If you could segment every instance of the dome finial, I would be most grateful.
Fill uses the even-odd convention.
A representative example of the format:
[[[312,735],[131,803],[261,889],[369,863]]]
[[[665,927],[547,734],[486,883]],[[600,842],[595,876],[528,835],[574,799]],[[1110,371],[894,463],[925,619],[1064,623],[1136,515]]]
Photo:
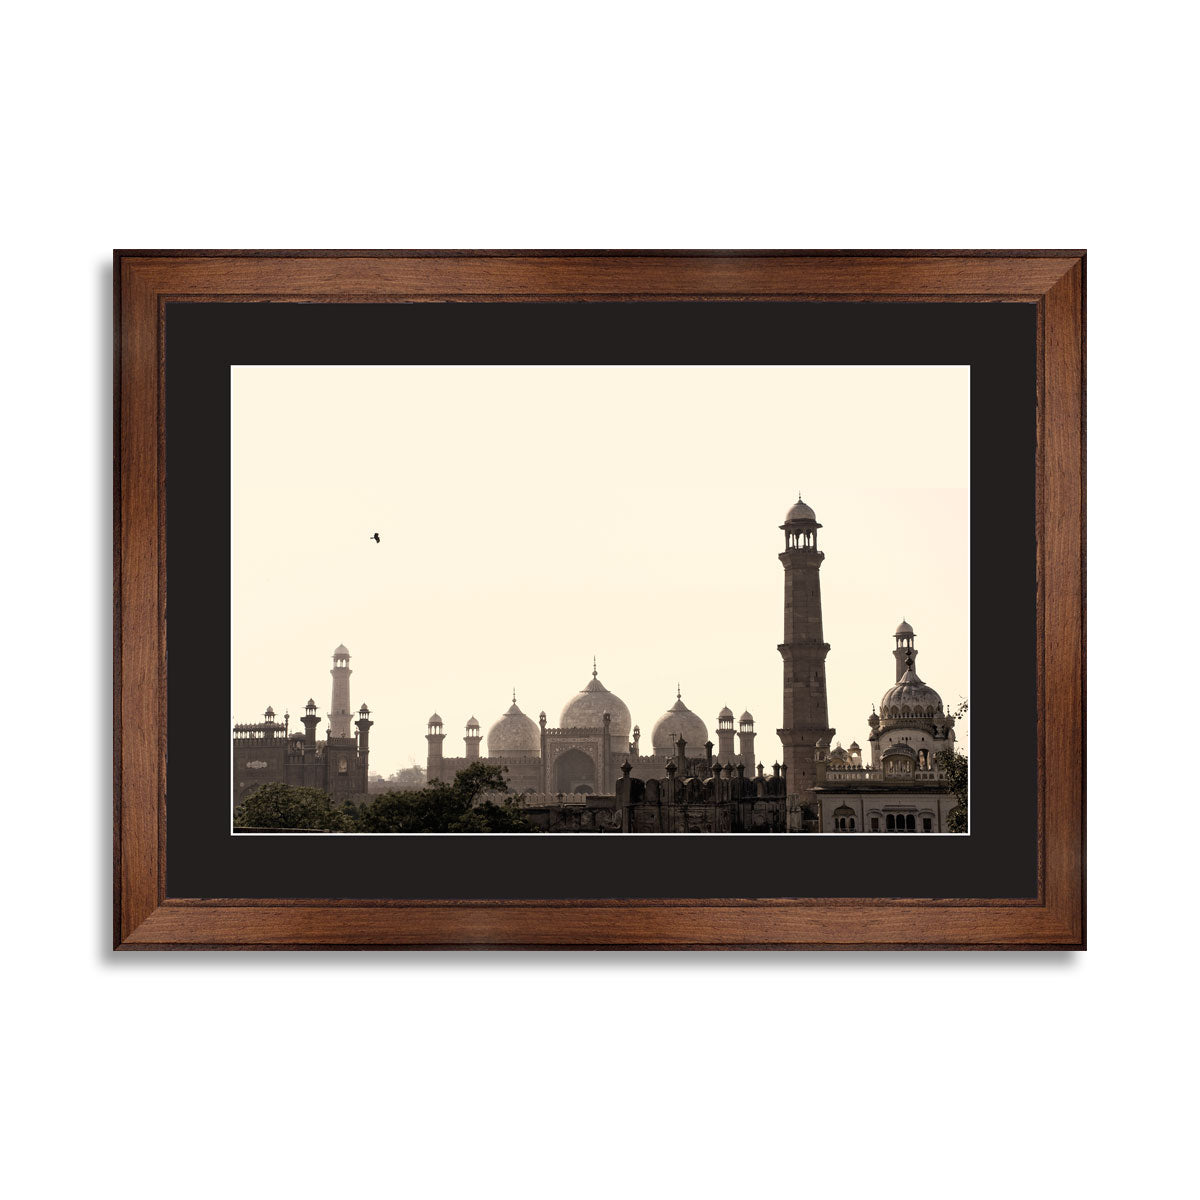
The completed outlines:
[[[592,675],[593,679],[597,678],[597,668],[596,657],[594,654],[593,659],[593,670]]]
[[[677,681],[677,700],[681,700],[681,690],[680,685]]]
[[[517,700],[516,696],[515,685],[512,691],[512,700],[515,705]]]

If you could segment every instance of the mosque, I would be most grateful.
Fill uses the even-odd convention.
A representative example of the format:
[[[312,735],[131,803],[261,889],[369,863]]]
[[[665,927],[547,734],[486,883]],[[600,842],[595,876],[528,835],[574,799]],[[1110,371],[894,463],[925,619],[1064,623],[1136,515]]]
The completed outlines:
[[[939,694],[915,674],[915,630],[903,620],[894,633],[895,679],[868,720],[869,764],[856,741],[843,750],[828,722],[825,663],[830,647],[823,639],[818,532],[821,527],[812,508],[798,498],[784,519],[784,641],[778,646],[783,662],[784,727],[778,730],[783,760],[767,771],[756,759],[754,718],[748,710],[736,719],[728,706],[717,713],[715,746],[704,720],[686,706],[680,693],[652,726],[648,749],[623,700],[600,681],[594,661],[591,680],[564,704],[556,726],[541,711],[536,722],[519,708],[515,692],[511,706],[488,728],[484,755],[482,726],[473,715],[466,724],[463,756],[444,756],[444,721],[436,711],[427,721],[427,779],[446,781],[475,761],[504,767],[509,787],[541,829],[606,828],[616,831],[740,831],[735,803],[768,801],[746,817],[750,828],[767,831],[858,832],[941,832],[956,801],[942,777],[936,754],[954,745],[954,717],[946,713]],[[705,809],[698,822],[639,813],[648,794],[660,808],[664,802]],[[583,824],[565,820],[573,809]]]
[[[550,832],[721,832],[942,833],[957,802],[938,764],[938,753],[955,745],[955,722],[936,691],[916,675],[915,631],[905,620],[894,631],[894,681],[868,719],[869,762],[856,741],[843,750],[828,722],[820,575],[822,562],[815,511],[800,498],[789,509],[783,523],[784,640],[778,646],[783,662],[783,727],[777,730],[783,758],[767,768],[757,760],[754,718],[747,710],[737,719],[727,706],[716,715],[714,744],[705,721],[687,706],[677,685],[675,700],[652,725],[648,747],[625,702],[602,683],[594,660],[591,679],[565,703],[555,726],[541,710],[536,722],[520,709],[516,698],[485,734],[474,715],[466,723],[462,756],[446,757],[444,720],[436,712],[427,720],[427,780],[447,782],[471,763],[487,763],[504,769],[509,793],[535,828]],[[287,712],[280,722],[269,707],[262,721],[233,727],[233,804],[259,784],[277,782],[322,788],[338,802],[367,800],[370,714],[365,703],[355,715],[350,708],[350,651],[340,644],[333,654],[331,709],[327,737],[318,741],[316,705],[310,698],[301,719],[305,732],[290,732]]]

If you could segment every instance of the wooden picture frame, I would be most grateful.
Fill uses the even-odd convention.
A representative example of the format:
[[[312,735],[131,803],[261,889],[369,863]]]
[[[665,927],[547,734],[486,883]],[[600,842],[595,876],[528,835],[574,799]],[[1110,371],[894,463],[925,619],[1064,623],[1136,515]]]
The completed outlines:
[[[114,947],[118,949],[1080,949],[1084,947],[1084,521],[1085,254],[1081,251],[535,251],[129,251],[114,253]],[[164,305],[182,298],[231,302],[709,300],[789,299],[835,303],[866,301],[1027,304],[1037,313],[1036,556],[1037,561],[1038,895],[1031,899],[831,899],[385,900],[168,898],[166,884],[167,647],[166,596]]]

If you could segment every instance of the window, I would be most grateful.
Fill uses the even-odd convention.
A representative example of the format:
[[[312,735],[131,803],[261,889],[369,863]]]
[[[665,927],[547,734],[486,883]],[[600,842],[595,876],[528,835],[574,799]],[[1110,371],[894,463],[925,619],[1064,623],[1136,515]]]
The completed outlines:
[[[906,831],[916,831],[916,822],[914,814],[908,814],[905,820],[906,822],[905,827]]]
[[[923,817],[923,832],[932,832],[932,818],[928,817]]]
[[[886,819],[886,827],[888,831],[895,831],[896,827],[895,814],[887,814]]]
[[[873,832],[879,832],[879,816],[873,816],[870,818],[871,830]]]

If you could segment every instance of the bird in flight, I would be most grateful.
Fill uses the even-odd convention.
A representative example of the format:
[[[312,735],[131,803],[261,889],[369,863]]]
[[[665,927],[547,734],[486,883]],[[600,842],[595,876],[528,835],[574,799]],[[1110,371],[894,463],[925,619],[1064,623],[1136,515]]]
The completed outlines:
[[[378,531],[371,536],[376,543],[380,543],[381,540]]]

